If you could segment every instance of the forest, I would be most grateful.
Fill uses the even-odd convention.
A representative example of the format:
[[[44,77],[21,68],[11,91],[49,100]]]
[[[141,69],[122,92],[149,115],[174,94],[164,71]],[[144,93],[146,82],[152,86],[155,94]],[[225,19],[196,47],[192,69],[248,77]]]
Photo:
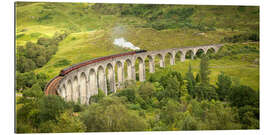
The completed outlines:
[[[246,85],[233,81],[231,77],[222,72],[219,74],[215,85],[209,84],[209,76],[212,72],[209,68],[209,56],[203,55],[200,61],[199,73],[195,75],[190,64],[187,73],[182,74],[169,68],[162,69],[160,72],[153,73],[146,82],[138,84],[131,82],[125,82],[125,88],[120,90],[105,97],[105,95],[101,89],[97,95],[91,97],[89,105],[83,105],[79,103],[69,102],[65,102],[61,97],[52,95],[48,96],[44,95],[38,81],[41,77],[30,79],[37,82],[30,88],[23,91],[23,97],[17,102],[23,104],[17,112],[17,132],[89,132],[112,131],[157,131],[180,130],[204,130],[239,129],[259,129],[259,92]],[[218,59],[219,55],[213,57]],[[248,49],[250,52],[254,49]]]
[[[81,3],[54,3],[16,2],[16,118],[16,133],[52,133],[75,132],[105,132],[128,131],[171,131],[194,130],[222,130],[245,129],[260,129],[260,122],[259,95],[260,91],[259,82],[259,8],[255,6],[210,6],[188,5],[154,5],[132,4],[103,4]],[[200,54],[192,60],[187,57],[185,62],[177,61],[173,67],[167,64],[165,68],[157,68],[155,73],[147,73],[145,82],[125,81],[123,89],[118,89],[116,93],[109,92],[107,96],[100,89],[97,95],[91,97],[88,105],[66,101],[59,96],[53,95],[45,96],[44,88],[50,79],[59,74],[60,70],[77,63],[98,57],[130,51],[132,50],[116,47],[112,42],[115,36],[122,37],[139,47],[150,51],[199,45],[224,43],[224,46],[215,54]],[[120,25],[125,30],[117,34],[113,30]]]

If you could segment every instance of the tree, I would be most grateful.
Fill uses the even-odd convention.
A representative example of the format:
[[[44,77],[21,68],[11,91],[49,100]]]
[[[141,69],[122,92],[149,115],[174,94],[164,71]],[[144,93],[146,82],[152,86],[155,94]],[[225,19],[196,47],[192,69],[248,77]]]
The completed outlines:
[[[35,83],[32,87],[27,89],[24,91],[23,92],[23,96],[26,97],[35,98],[37,100],[43,96],[44,95],[40,86],[39,87],[39,83]]]
[[[195,95],[195,85],[196,83],[192,72],[192,68],[190,62],[189,64],[189,69],[187,73],[186,74],[187,84],[187,88],[190,95],[194,97]]]
[[[17,70],[22,73],[30,71],[36,68],[36,64],[31,59],[27,58],[24,56],[19,56],[16,62],[16,70]]]
[[[86,111],[81,114],[81,119],[87,127],[87,131],[90,132],[100,131],[104,132],[108,131],[112,132],[113,131],[138,131],[145,130],[147,127],[146,121],[142,118],[136,113],[133,113],[133,111],[128,110],[124,104],[123,105],[124,101],[123,98],[117,97],[105,97],[102,101],[97,104],[93,104],[89,105]]]
[[[167,105],[162,108],[160,116],[161,121],[162,121],[168,125],[172,125],[173,123],[177,122],[180,114],[180,107],[179,109],[180,104],[176,101],[171,99],[169,99]]]
[[[257,107],[258,109],[259,103],[259,93],[258,91],[254,91],[253,89],[248,86],[242,85],[238,86],[236,86],[232,87],[232,92],[230,93],[229,100],[232,106],[241,107],[246,106],[244,105],[249,105],[255,107]]]
[[[79,132],[84,132],[86,131],[86,127],[83,123],[79,118],[79,117],[74,114],[76,113],[67,112],[65,112],[61,114],[60,117],[57,117],[57,121],[54,125],[53,127],[52,125],[52,132],[56,133]]]
[[[195,94],[198,99],[198,100],[202,100],[207,99],[207,100],[216,99],[217,97],[216,90],[215,92],[215,87],[209,84],[201,83],[200,83],[195,86],[196,91]]]
[[[46,46],[46,47],[50,45],[51,43],[51,39],[42,37],[38,39],[37,44]]]
[[[222,73],[218,75],[218,79],[216,83],[217,86],[216,91],[220,100],[223,101],[228,97],[230,92],[231,92],[232,85],[232,81],[230,77],[226,75],[222,72],[220,72]]]
[[[64,110],[66,106],[66,104],[64,100],[59,96],[53,95],[49,95],[41,98],[39,102],[40,106],[39,105],[41,121],[44,122],[50,120],[56,120],[56,118],[60,116],[60,115]]]
[[[139,95],[140,95],[147,104],[151,104],[152,102],[151,98],[152,98],[153,95],[154,97],[155,88],[150,82],[146,82],[142,84],[138,90]]]
[[[42,67],[45,63],[46,65],[46,61],[47,62],[45,57],[43,56],[38,56],[36,59],[36,63],[37,67]]]
[[[207,84],[209,83],[209,73],[210,75],[209,64],[208,57],[204,55],[203,56],[200,63],[200,69],[199,73],[200,73],[201,82]]]

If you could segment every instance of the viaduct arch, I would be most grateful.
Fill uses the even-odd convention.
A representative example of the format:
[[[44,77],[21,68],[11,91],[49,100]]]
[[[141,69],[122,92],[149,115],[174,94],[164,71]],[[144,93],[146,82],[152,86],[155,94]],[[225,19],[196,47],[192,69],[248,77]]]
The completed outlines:
[[[58,95],[62,97],[67,101],[79,102],[83,104],[88,104],[91,96],[98,94],[98,89],[103,90],[106,95],[110,92],[116,92],[117,89],[120,88],[122,83],[127,80],[136,80],[136,69],[135,67],[138,63],[138,75],[139,81],[145,81],[146,76],[145,69],[146,65],[145,60],[148,59],[149,63],[149,72],[154,74],[155,70],[155,58],[159,58],[159,63],[158,61],[160,67],[165,67],[165,61],[166,56],[169,56],[169,64],[174,66],[176,60],[185,61],[187,54],[192,60],[196,54],[200,52],[205,54],[209,52],[215,53],[224,45],[219,44],[217,45],[210,45],[190,47],[179,48],[175,48],[164,50],[142,52],[140,53],[134,53],[134,54],[110,58],[95,62],[90,64],[86,64],[68,73],[63,76],[57,76],[48,83],[45,88],[45,94],[47,95],[51,94]]]

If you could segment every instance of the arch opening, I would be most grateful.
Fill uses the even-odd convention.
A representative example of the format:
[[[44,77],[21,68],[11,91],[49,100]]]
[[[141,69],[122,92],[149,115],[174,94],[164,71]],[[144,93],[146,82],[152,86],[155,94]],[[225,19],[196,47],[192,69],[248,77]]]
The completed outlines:
[[[216,52],[214,48],[209,48],[206,53],[207,56],[212,57]]]
[[[140,81],[144,81],[145,79],[145,64],[143,58],[139,57],[137,57],[135,62],[135,66],[136,80]]]
[[[67,99],[66,95],[67,95],[65,83],[61,88],[61,92],[60,90],[61,94],[61,96],[65,101]]]
[[[83,71],[80,76],[80,98],[79,96],[80,101],[82,104],[86,104],[87,102],[87,85],[86,87],[87,83],[87,80],[86,75]]]
[[[115,67],[115,87],[117,88],[121,88],[121,86],[124,81],[124,69],[123,65],[121,61],[117,61]]]
[[[72,83],[71,80],[68,80],[67,87],[67,101],[72,101],[73,97]]]
[[[99,66],[98,69],[98,77],[97,75],[98,81],[98,88],[102,90],[104,90],[102,91],[106,94],[104,95],[107,95],[106,80],[104,68],[101,66]]]
[[[90,97],[90,96],[98,94],[97,80],[96,73],[94,69],[90,69],[89,76],[89,95],[88,93],[89,97]]]
[[[175,63],[182,62],[186,59],[185,58],[184,55],[182,51],[177,51],[175,55]]]
[[[132,64],[130,59],[126,59],[128,60],[125,60],[124,65],[124,81],[128,80],[132,80]]]
[[[107,82],[106,80],[107,88],[107,94],[113,93],[114,91],[114,79],[115,81],[114,73],[114,69],[111,63],[109,63],[108,65],[107,63],[106,70],[106,74]]]
[[[155,65],[160,65],[156,67],[158,68],[162,68],[165,67],[165,63],[164,58],[161,54],[157,54],[155,57],[155,61],[154,59],[155,63]]]
[[[195,55],[195,60],[197,58],[201,58],[205,53],[205,51],[204,50],[200,48],[201,49],[198,49]]]
[[[77,76],[75,76],[73,82],[73,101],[77,102],[80,96],[80,93],[78,85],[78,80]]]
[[[168,52],[167,54],[166,52],[165,59],[165,65],[174,65],[174,59],[172,53]]]
[[[185,55],[185,59],[194,59],[194,52],[192,50],[188,50]]]

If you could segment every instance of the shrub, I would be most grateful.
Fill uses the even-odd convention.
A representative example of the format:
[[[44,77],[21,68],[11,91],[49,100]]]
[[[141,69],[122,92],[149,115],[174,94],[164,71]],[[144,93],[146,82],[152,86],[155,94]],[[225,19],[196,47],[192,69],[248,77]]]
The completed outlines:
[[[72,62],[71,61],[64,59],[57,61],[54,65],[54,67],[59,67],[68,65]]]

